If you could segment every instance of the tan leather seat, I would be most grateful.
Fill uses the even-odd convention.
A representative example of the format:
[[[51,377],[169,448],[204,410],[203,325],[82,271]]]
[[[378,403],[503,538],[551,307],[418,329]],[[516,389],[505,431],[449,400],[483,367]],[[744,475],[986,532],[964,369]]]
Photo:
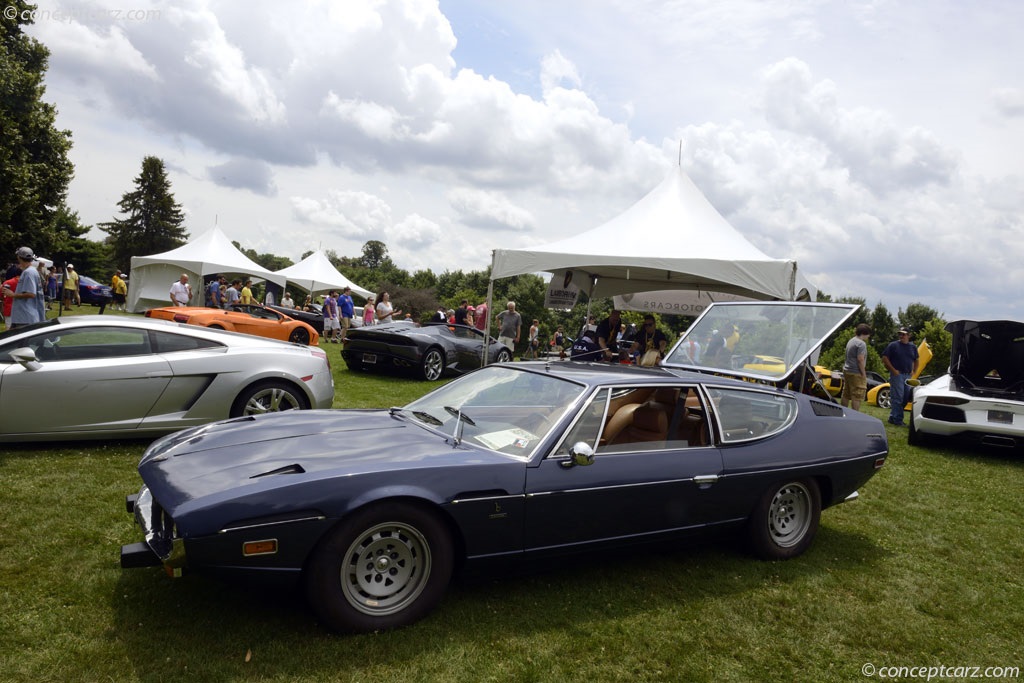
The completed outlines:
[[[632,419],[630,423],[621,430],[617,437],[608,442],[613,445],[622,445],[636,443],[645,443],[657,441],[666,441],[668,429],[668,415],[657,406],[648,404],[638,406],[630,411]]]

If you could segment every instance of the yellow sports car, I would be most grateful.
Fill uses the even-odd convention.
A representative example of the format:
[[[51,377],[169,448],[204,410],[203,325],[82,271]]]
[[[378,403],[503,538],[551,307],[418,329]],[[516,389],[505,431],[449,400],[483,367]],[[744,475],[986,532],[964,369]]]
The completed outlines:
[[[243,333],[307,345],[316,346],[319,340],[318,332],[307,323],[295,320],[281,313],[256,304],[235,305],[230,309],[222,309],[202,307],[170,307],[150,309],[144,314],[148,317]]]
[[[867,402],[888,410],[891,406],[891,391],[889,382],[886,382],[869,389],[866,398]],[[919,360],[917,369],[911,376],[911,382],[919,379],[921,373],[932,357],[932,353],[926,339],[918,345]],[[911,410],[911,403],[907,402],[905,406],[905,410]]]

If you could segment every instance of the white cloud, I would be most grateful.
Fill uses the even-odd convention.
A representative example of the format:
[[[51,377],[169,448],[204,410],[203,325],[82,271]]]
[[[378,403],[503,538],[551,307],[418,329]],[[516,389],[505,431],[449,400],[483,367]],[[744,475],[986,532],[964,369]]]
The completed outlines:
[[[495,192],[477,190],[462,187],[451,190],[446,197],[462,222],[473,227],[506,230],[528,231],[534,227],[536,222],[530,212],[514,204],[503,195]]]

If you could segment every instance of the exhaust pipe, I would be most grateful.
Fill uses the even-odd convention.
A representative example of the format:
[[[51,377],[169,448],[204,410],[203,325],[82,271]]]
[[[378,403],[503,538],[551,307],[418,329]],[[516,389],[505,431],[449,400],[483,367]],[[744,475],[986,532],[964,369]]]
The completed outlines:
[[[981,438],[981,443],[988,446],[1007,448],[1014,448],[1017,444],[1017,440],[1012,437],[989,435],[987,435]]]

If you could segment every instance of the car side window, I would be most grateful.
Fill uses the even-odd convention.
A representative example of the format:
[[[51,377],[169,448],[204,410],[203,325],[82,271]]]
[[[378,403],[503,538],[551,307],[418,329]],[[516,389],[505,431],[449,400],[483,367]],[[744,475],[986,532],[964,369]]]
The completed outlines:
[[[687,386],[660,386],[634,390],[620,397],[613,396],[607,417],[604,423],[597,451],[598,457],[602,454],[688,448],[709,445],[709,432],[703,407],[696,388]]]
[[[722,443],[729,443],[761,438],[780,432],[794,422],[797,412],[797,401],[791,397],[764,392],[716,388],[707,390],[716,416]]]
[[[151,335],[152,345],[154,353],[167,353],[210,348],[224,348],[223,344],[211,340],[159,331],[152,331]]]
[[[85,360],[147,355],[151,353],[152,349],[147,331],[116,327],[85,327],[71,330],[56,330],[34,336],[27,340],[23,346],[27,346],[35,351],[37,359],[42,362]]]
[[[609,401],[610,389],[600,389],[592,398],[581,411],[578,418],[563,438],[560,444],[552,455],[559,456],[567,456],[572,446],[581,441],[587,444],[596,451],[599,438]]]

